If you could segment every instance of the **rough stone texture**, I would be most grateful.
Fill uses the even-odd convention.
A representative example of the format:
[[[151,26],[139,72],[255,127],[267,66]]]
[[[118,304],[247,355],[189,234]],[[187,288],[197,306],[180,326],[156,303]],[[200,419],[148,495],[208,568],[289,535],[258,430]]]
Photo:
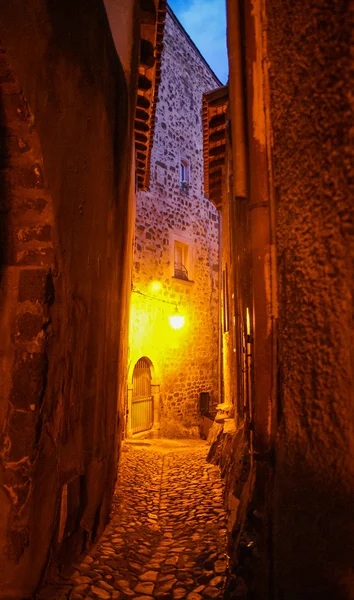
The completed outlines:
[[[350,49],[353,26],[353,4],[340,0],[320,2],[294,0],[291,4],[276,0],[267,1],[268,39],[275,184],[277,199],[277,247],[279,282],[278,404],[279,420],[274,488],[274,530],[275,598],[290,600],[321,598],[325,600],[354,598],[353,557],[354,462],[353,447],[353,331],[352,308],[353,280],[353,125],[352,86],[353,76]]]
[[[181,441],[161,439],[142,444],[126,444],[122,454],[110,523],[98,544],[69,571],[36,594],[36,600],[62,600],[80,598],[116,598],[138,600],[181,600],[185,598],[192,600],[223,599],[227,568],[225,514],[222,501],[223,488],[218,468],[205,462],[207,449],[206,443],[199,440],[185,440]]]
[[[353,3],[336,0],[332,2],[271,0],[235,3],[229,0],[228,9],[241,5],[241,31],[246,40],[243,66],[247,81],[245,100],[248,128],[247,160],[250,167],[249,189],[250,209],[252,252],[252,286],[254,317],[251,321],[252,415],[248,422],[246,405],[244,425],[231,434],[219,423],[212,428],[210,459],[221,467],[226,480],[226,501],[229,511],[229,550],[233,572],[243,578],[230,579],[225,598],[235,597],[277,600],[354,599],[353,560],[354,459],[353,452],[353,328],[352,307],[353,285],[353,149],[352,62]],[[230,116],[235,124],[237,113],[231,94]],[[238,219],[235,237],[242,240],[242,220]],[[230,53],[231,76],[237,64],[236,54]],[[257,331],[257,319],[263,310],[268,315]],[[237,392],[237,382],[231,366],[232,385]],[[229,33],[235,33],[236,22],[229,22]],[[236,316],[236,336],[242,334]],[[223,231],[227,228],[223,204]],[[242,370],[239,363],[236,374],[241,376]],[[277,360],[271,361],[274,350]],[[266,294],[260,289],[264,282]]]
[[[169,302],[178,304],[180,313],[185,316],[185,325],[180,331],[172,331],[167,318],[174,310],[173,305],[150,299],[133,292],[131,310],[130,351],[131,371],[139,357],[146,356],[153,362],[155,383],[160,384],[160,420],[173,419],[196,424],[199,392],[210,392],[212,402],[218,402],[218,269],[218,246],[219,228],[217,211],[204,196],[201,110],[203,92],[215,88],[219,83],[174,17],[168,11],[166,20],[158,102],[156,110],[156,123],[151,162],[151,183],[149,191],[137,193],[137,213],[133,279],[134,289]],[[174,278],[173,233],[190,245],[193,265],[189,272],[190,283]],[[190,160],[190,186],[186,194],[180,188],[180,161],[184,158]],[[161,287],[158,291],[150,286],[153,281],[160,281]]]
[[[133,116],[134,93],[128,94],[129,81],[125,78],[111,38],[103,3],[92,0],[74,5],[67,1],[56,3],[11,0],[0,5],[0,240],[0,325],[1,391],[0,404],[0,578],[1,598],[20,599],[31,596],[50,557],[65,565],[101,532],[108,518],[115,479],[121,417],[117,413],[117,396],[121,407],[126,378],[127,297],[130,280],[128,265],[130,244],[129,205],[130,165]],[[136,71],[136,48],[130,66]],[[117,388],[117,365],[121,385]]]

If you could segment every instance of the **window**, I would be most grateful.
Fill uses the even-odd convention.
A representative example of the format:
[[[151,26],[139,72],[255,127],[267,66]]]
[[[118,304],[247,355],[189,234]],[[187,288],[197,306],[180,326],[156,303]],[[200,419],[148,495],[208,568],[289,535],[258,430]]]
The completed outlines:
[[[166,172],[167,168],[165,164],[159,161],[156,161],[155,168],[155,177],[156,183],[160,184],[161,185],[166,185]]]
[[[188,281],[189,279],[188,273],[189,261],[189,248],[188,244],[175,240],[174,245],[174,277],[180,279]]]
[[[190,168],[189,161],[185,159],[181,159],[180,166],[180,187],[183,192],[188,194],[189,189],[190,185]]]
[[[188,284],[192,284],[194,279],[195,255],[194,240],[194,236],[186,231],[181,231],[178,229],[174,229],[169,231],[169,242],[170,256],[169,265],[170,275],[175,282],[183,282]]]

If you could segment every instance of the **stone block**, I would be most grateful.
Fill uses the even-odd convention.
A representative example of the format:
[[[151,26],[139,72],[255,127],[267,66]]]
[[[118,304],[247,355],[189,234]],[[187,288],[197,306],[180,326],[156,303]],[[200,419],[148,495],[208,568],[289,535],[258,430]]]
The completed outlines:
[[[18,126],[25,125],[24,131],[29,132],[28,128],[29,112],[25,104],[17,86],[12,85],[10,86],[6,86],[5,93],[2,94],[2,102],[4,111],[6,114],[6,126],[18,128]],[[9,83],[15,83],[14,79],[8,79]]]
[[[46,207],[48,203],[47,199],[39,196],[37,197],[25,197],[24,198],[22,194],[18,196],[13,196],[12,203],[12,212],[17,213],[22,212],[27,210],[32,211],[32,210],[41,214]]]
[[[0,127],[0,161],[1,168],[5,168],[12,156],[14,158],[18,157],[27,152],[31,149],[27,141],[20,136],[16,135],[9,129],[4,127]]]
[[[42,315],[35,314],[28,312],[24,312],[26,313],[19,314],[16,321],[16,342],[26,342],[32,340],[41,332],[43,324],[43,319]]]
[[[51,239],[52,228],[49,224],[39,225],[28,227],[22,227],[16,230],[16,237],[19,242],[24,243],[31,241],[49,242]]]
[[[31,249],[18,252],[16,256],[16,264],[21,266],[28,265],[26,266],[45,265],[50,265],[54,263],[54,249],[51,247],[44,247],[46,248],[35,249]]]
[[[6,432],[10,442],[6,454],[7,461],[12,462],[16,462],[27,456],[31,458],[36,437],[37,416],[34,412],[12,411],[7,424],[7,432]]]
[[[3,171],[0,175],[0,179],[4,180],[13,188],[26,188],[30,189],[35,188],[43,188],[43,179],[42,170],[39,164],[35,163],[29,166],[16,166],[16,168],[8,168]]]
[[[15,361],[12,378],[12,385],[10,395],[10,400],[14,408],[25,410],[35,410],[41,400],[41,396],[45,383],[47,367],[47,361],[44,353],[38,353],[18,352],[15,358]]]
[[[47,301],[49,292],[49,269],[24,269],[20,271],[19,286],[19,291],[18,298],[19,302],[23,302],[27,301],[44,303]]]

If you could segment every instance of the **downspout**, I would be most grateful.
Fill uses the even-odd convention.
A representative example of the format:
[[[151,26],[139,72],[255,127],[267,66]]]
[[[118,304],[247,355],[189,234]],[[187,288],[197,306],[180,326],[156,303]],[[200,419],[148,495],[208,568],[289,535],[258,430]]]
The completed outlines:
[[[218,292],[219,296],[218,301],[218,399],[219,403],[223,403],[223,388],[222,384],[223,378],[223,363],[222,365],[223,357],[222,346],[223,342],[222,327],[222,287],[223,283],[222,272],[222,217],[220,213],[218,213],[218,237],[219,267],[219,287]]]
[[[253,324],[254,342],[253,353],[254,375],[254,453],[262,460],[270,459],[271,439],[271,415],[273,384],[273,326],[272,315],[274,298],[272,298],[272,265],[271,228],[271,217],[269,191],[269,169],[267,151],[266,122],[264,91],[265,85],[263,67],[264,54],[263,49],[263,28],[264,8],[261,0],[244,1],[245,61],[247,76],[248,155],[249,163],[250,215],[251,235],[252,275],[253,301]]]
[[[234,179],[234,197],[242,199],[247,199],[248,194],[247,185],[247,172],[245,112],[242,55],[242,47],[240,21],[240,0],[227,0],[227,20],[228,24],[227,37],[229,61],[230,66],[229,85],[229,98],[232,114],[231,124],[232,138],[233,177]]]
[[[232,256],[233,306],[233,318],[232,323],[234,352],[236,353],[236,365],[237,371],[234,375],[236,383],[238,417],[236,422],[241,423],[244,419],[244,406],[246,399],[242,394],[241,373],[243,360],[241,338],[242,321],[240,296],[241,292],[237,243],[237,203],[246,203],[248,198],[246,139],[244,83],[242,52],[240,0],[227,0],[227,41],[230,70],[229,79],[229,110],[231,130],[231,150],[232,162],[231,193],[229,198],[230,238]]]
[[[270,420],[272,392],[272,365],[271,275],[270,216],[268,186],[268,170],[265,137],[265,123],[262,70],[262,47],[260,13],[260,0],[227,0],[228,34],[228,45],[230,69],[229,92],[231,110],[232,150],[234,181],[234,203],[249,202],[251,234],[252,282],[253,306],[252,333],[253,391],[251,400],[253,404],[254,451],[256,455],[262,456],[268,453],[270,446]]]
[[[265,11],[263,0],[227,0],[228,26],[228,42],[230,69],[229,94],[231,107],[232,131],[232,152],[234,175],[235,203],[248,202],[250,229],[250,250],[252,265],[251,281],[252,293],[252,365],[253,375],[251,401],[253,405],[253,431],[251,451],[251,462],[256,468],[257,500],[261,511],[265,511],[259,538],[262,557],[259,564],[258,583],[254,591],[255,598],[273,598],[272,589],[271,511],[268,501],[272,486],[271,418],[275,387],[274,378],[274,322],[276,295],[274,236],[274,206],[270,206],[272,198],[271,181],[269,176],[270,164],[269,116],[266,112],[264,96],[265,76],[263,68],[264,55],[263,36],[263,20]]]
[[[262,534],[263,556],[261,570],[263,574],[259,579],[258,591],[255,591],[255,597],[268,598],[278,597],[275,585],[275,563],[273,557],[273,502],[275,458],[274,445],[277,423],[276,397],[277,387],[277,279],[275,203],[272,168],[270,101],[266,31],[266,7],[265,0],[244,1],[245,14],[246,57],[247,75],[247,100],[250,178],[250,199],[252,243],[254,310],[254,324],[255,398],[256,416],[254,430],[254,456],[258,464],[258,480],[263,514],[265,515]]]

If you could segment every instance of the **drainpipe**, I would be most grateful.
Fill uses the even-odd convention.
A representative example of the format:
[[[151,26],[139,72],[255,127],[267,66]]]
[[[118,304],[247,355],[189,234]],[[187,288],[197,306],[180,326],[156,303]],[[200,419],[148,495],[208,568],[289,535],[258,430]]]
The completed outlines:
[[[271,235],[270,176],[267,152],[268,146],[265,105],[265,81],[263,65],[264,59],[264,46],[262,22],[264,10],[261,0],[244,1],[245,15],[246,55],[247,79],[247,99],[250,190],[252,273],[254,306],[254,371],[255,375],[254,394],[255,412],[254,435],[254,448],[260,459],[269,457],[271,438],[271,415],[273,384],[273,323],[272,316],[275,299],[272,293],[272,271],[276,268],[272,255]]]
[[[222,363],[223,359],[222,344],[223,344],[222,327],[222,287],[223,283],[222,274],[222,220],[221,215],[222,214],[218,213],[218,233],[219,265],[219,281],[218,292],[219,296],[218,301],[218,397],[219,403],[223,402],[222,384],[223,376],[223,367]],[[223,176],[223,182],[225,179]]]
[[[241,39],[240,14],[240,0],[227,0],[227,18],[228,26],[227,35],[229,62],[230,66],[229,83],[229,101],[231,108],[232,149],[233,165],[234,187],[234,194],[236,198],[247,199],[248,193],[247,189],[246,144],[244,97],[243,74]]]
[[[229,110],[231,130],[232,172],[230,179],[229,211],[230,227],[230,242],[232,255],[231,259],[233,290],[233,307],[234,317],[232,327],[232,340],[236,363],[236,370],[234,374],[237,398],[238,424],[244,420],[244,406],[247,401],[244,389],[242,392],[242,380],[243,356],[241,339],[242,325],[242,298],[238,243],[238,225],[237,206],[246,204],[248,199],[246,129],[243,64],[242,49],[240,0],[227,0],[227,39],[230,70],[229,79]]]
[[[253,346],[252,351],[253,373],[253,426],[254,430],[253,447],[256,456],[263,457],[270,451],[270,418],[271,414],[273,357],[272,334],[271,253],[271,236],[265,118],[263,91],[262,42],[260,0],[227,0],[228,32],[228,44],[230,68],[229,93],[232,124],[232,144],[234,179],[234,193],[236,203],[248,200],[250,213],[252,271],[253,317]]]
[[[270,422],[275,419],[276,371],[276,271],[274,199],[272,180],[268,84],[266,68],[266,40],[262,25],[265,15],[264,0],[227,0],[228,26],[228,39],[230,70],[229,92],[232,123],[232,138],[235,200],[238,204],[247,200],[249,212],[250,234],[250,249],[252,264],[251,282],[252,292],[252,362],[253,378],[252,382],[253,426],[251,464],[257,465],[256,472],[257,501],[264,516],[259,540],[261,553],[258,582],[254,591],[255,598],[273,598],[272,521],[271,494],[273,486],[273,469],[272,438],[276,426]],[[234,226],[237,235],[237,222]]]

